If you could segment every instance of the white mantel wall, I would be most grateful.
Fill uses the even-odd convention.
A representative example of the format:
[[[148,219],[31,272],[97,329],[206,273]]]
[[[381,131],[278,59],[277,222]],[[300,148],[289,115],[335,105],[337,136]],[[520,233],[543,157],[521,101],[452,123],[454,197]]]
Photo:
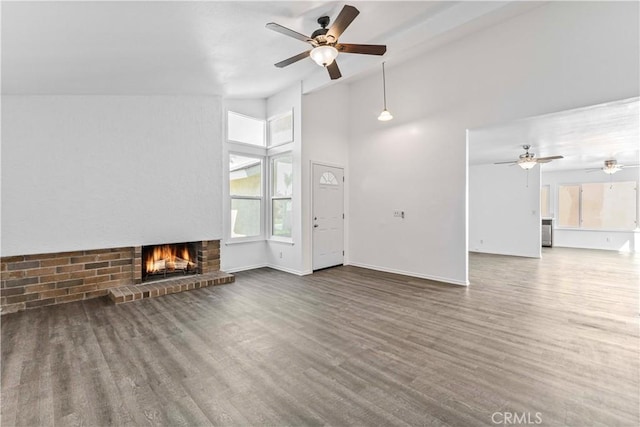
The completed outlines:
[[[221,167],[220,98],[207,96],[2,96],[2,256],[214,239],[221,238],[221,198],[222,180]]]
[[[350,140],[349,145],[350,197],[350,261],[355,264],[458,284],[467,284],[467,159],[466,130],[526,117],[637,96],[639,92],[639,65],[638,2],[549,2],[528,12],[403,63],[387,63],[387,104],[396,119],[382,124],[375,119],[381,108],[381,76],[377,74],[353,83],[349,95]],[[405,210],[406,218],[402,220],[392,217],[395,209]]]

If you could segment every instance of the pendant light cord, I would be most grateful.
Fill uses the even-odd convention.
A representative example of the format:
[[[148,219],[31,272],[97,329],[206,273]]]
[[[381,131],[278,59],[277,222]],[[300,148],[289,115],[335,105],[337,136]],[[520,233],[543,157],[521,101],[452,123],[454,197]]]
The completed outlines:
[[[386,110],[387,109],[386,104],[386,84],[385,69],[384,64],[385,66],[385,62],[382,63],[383,79],[383,96],[384,110]]]

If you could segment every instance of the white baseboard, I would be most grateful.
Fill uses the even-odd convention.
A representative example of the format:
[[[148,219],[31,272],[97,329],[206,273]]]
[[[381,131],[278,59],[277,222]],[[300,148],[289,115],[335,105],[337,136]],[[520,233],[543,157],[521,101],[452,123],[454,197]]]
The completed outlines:
[[[271,264],[268,264],[267,267],[277,270],[292,274],[299,276],[303,276],[308,275],[314,273],[311,271],[300,271],[280,266]]]
[[[343,264],[378,271],[408,276],[423,279],[431,280],[439,282],[461,286],[469,286],[469,282],[460,281],[453,279],[430,275],[426,275],[402,270],[392,269],[367,264],[350,262]],[[300,271],[272,264],[260,264],[240,267],[229,269],[223,269],[224,272],[232,273],[261,268],[265,268],[265,267],[299,276],[303,276],[313,274],[313,271]]]
[[[243,266],[234,268],[226,269],[228,268],[221,268],[221,270],[228,273],[232,273],[249,270],[267,267],[271,267],[269,265],[265,263],[266,264],[259,264],[247,266]]]
[[[300,271],[272,264],[264,263],[265,264],[260,264],[245,266],[238,267],[226,269],[227,268],[221,268],[222,271],[229,273],[233,273],[250,270],[261,268],[271,268],[275,270],[281,271],[299,276],[303,276],[308,275],[314,273],[311,271]]]
[[[396,274],[435,281],[460,286],[469,286],[469,281],[462,281],[454,279],[446,278],[438,276],[428,275],[412,272],[376,266],[367,264],[350,262],[348,265],[364,268],[372,270]]]

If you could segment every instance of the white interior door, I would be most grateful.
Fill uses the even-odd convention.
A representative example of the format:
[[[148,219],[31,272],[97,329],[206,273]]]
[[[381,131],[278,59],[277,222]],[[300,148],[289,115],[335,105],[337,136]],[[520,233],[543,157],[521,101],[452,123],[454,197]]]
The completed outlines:
[[[313,164],[313,215],[312,219],[313,233],[313,257],[312,266],[315,270],[343,264],[344,258],[344,170],[340,168]]]

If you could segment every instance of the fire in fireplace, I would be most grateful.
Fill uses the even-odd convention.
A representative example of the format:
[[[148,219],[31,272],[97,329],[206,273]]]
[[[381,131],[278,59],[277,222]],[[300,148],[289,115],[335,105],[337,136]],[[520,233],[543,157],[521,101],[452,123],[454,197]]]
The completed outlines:
[[[193,243],[179,243],[177,244],[171,244],[144,246],[142,248],[142,280],[152,280],[176,275],[195,274],[197,270],[196,245]]]

